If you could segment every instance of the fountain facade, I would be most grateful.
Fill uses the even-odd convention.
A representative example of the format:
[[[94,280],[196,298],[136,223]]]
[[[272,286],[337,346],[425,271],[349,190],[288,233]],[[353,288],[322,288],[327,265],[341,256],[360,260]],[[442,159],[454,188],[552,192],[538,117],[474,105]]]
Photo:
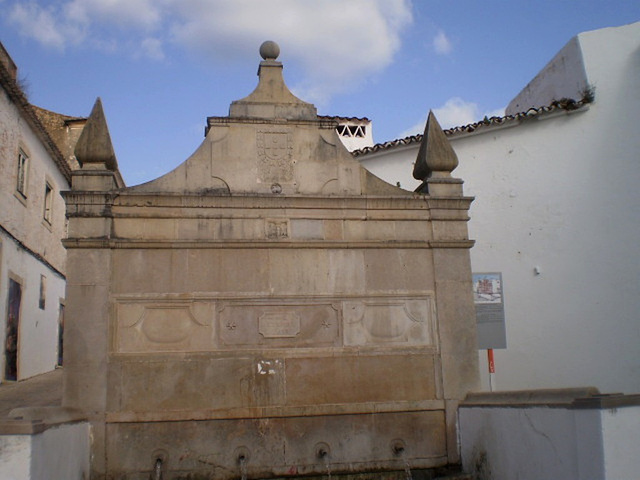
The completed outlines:
[[[477,383],[477,356],[466,221],[471,199],[462,195],[461,182],[449,175],[455,164],[430,161],[442,151],[422,152],[429,193],[411,193],[385,183],[361,168],[338,140],[333,122],[317,115],[315,107],[296,98],[284,84],[276,46],[267,42],[261,49],[258,86],[250,96],[232,103],[228,117],[208,117],[206,139],[196,152],[175,170],[149,183],[129,188],[117,188],[117,166],[99,103],[95,107],[75,153],[83,167],[74,174],[72,188],[66,197],[69,220],[67,301],[65,339],[64,405],[83,410],[92,423],[92,478],[251,478],[437,467],[459,461],[456,428],[457,404]],[[437,147],[441,132],[433,118],[429,136]]]

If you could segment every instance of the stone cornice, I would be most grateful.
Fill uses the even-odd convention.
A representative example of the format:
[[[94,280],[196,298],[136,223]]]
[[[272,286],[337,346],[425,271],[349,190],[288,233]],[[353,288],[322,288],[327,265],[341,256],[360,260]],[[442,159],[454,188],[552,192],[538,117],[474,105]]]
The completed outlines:
[[[171,209],[189,209],[241,209],[246,208],[262,210],[276,209],[339,210],[365,210],[369,211],[382,210],[399,211],[458,210],[468,210],[474,197],[433,197],[422,195],[389,197],[385,196],[358,196],[350,197],[328,196],[295,196],[255,195],[249,196],[237,195],[231,196],[166,194],[140,193],[134,194],[127,192],[112,191],[108,192],[82,191],[66,191],[63,194],[68,205],[83,206],[109,205],[115,208],[142,208],[151,211]],[[158,217],[157,213],[150,216]]]
[[[455,249],[470,249],[476,242],[472,240],[420,241],[352,241],[294,240],[167,240],[147,240],[112,238],[69,238],[62,241],[66,249],[432,249],[436,248]]]

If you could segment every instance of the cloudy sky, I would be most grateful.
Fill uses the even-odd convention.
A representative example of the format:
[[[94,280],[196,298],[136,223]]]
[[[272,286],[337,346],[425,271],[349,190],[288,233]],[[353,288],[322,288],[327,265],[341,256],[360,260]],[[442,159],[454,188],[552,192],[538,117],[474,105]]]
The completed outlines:
[[[206,116],[226,116],[230,102],[245,96],[255,88],[259,45],[267,38],[279,42],[287,85],[302,99],[316,104],[320,114],[371,118],[376,143],[419,132],[429,109],[433,109],[444,127],[466,124],[503,112],[504,107],[571,38],[580,32],[640,21],[639,0],[412,0],[0,0],[0,39],[19,67],[19,75],[33,104],[73,116],[87,116],[97,96],[102,98],[119,164],[128,185],[145,182],[171,170],[189,156],[202,140]]]

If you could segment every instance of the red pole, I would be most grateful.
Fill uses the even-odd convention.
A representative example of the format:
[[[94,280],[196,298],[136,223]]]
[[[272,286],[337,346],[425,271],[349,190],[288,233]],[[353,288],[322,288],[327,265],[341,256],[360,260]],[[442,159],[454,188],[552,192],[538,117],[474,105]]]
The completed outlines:
[[[491,374],[495,373],[495,367],[493,349],[488,349],[487,351],[488,357],[488,361],[489,373]]]
[[[494,391],[494,381],[495,367],[493,349],[488,349],[487,352],[488,359],[489,379],[489,383],[490,391]]]

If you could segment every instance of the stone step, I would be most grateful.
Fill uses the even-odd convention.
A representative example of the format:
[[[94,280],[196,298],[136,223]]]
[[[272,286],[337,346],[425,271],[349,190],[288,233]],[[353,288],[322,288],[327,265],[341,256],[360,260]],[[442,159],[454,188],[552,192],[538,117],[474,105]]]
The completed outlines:
[[[450,466],[432,469],[421,469],[411,470],[410,475],[405,470],[397,471],[388,471],[366,472],[344,474],[336,473],[331,473],[331,480],[410,480],[449,480],[474,480],[471,474],[462,473],[459,466]],[[316,476],[292,477],[273,479],[270,480],[294,480],[298,478],[306,480],[326,480],[329,478],[327,474]]]

